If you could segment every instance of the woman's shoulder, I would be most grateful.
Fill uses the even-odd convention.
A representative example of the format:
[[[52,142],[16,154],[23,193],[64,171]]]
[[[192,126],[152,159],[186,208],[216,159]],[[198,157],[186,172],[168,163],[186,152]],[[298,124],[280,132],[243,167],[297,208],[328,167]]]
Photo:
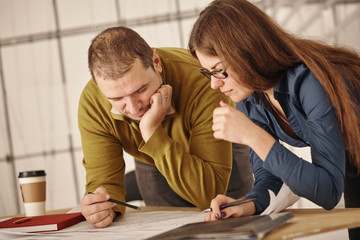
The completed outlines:
[[[318,79],[316,77],[306,65],[302,63],[288,69],[284,78],[282,82],[278,88],[278,91],[284,94],[288,95],[288,100],[299,108],[302,108],[306,112],[313,112],[311,113],[328,111],[328,109],[332,106],[325,91]],[[316,111],[313,110],[316,109]]]
[[[297,95],[304,91],[306,92],[308,90],[321,88],[320,82],[317,79],[308,67],[303,63],[300,63],[288,69],[287,70],[282,80],[278,85],[276,88],[277,91],[285,93],[289,93],[291,95]]]

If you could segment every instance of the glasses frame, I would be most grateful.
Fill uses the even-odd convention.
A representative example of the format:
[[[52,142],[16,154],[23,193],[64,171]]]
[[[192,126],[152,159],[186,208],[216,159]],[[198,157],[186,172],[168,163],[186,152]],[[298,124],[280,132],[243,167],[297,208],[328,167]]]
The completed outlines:
[[[200,71],[200,73],[206,77],[211,80],[211,76],[213,76],[218,79],[224,79],[228,77],[228,74],[225,69],[215,70],[217,71],[211,71],[211,72],[204,68],[201,68]]]

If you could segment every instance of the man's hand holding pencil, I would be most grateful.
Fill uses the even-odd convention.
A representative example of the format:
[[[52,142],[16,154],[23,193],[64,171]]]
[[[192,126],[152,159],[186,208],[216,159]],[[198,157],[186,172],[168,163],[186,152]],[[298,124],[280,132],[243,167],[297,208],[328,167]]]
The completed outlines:
[[[101,228],[109,226],[113,221],[117,214],[111,209],[118,204],[139,210],[140,208],[136,206],[123,202],[111,198],[107,191],[104,187],[99,187],[93,192],[88,192],[88,194],[84,196],[82,200],[81,199],[82,213],[83,215],[89,223],[96,227]]]

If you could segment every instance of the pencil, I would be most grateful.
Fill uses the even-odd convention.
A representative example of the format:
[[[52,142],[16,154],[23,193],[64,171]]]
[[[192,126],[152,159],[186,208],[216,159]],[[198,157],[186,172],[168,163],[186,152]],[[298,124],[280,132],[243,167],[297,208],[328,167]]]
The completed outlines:
[[[15,224],[19,224],[25,222],[26,222],[32,219],[31,217],[23,217],[25,218],[21,218],[19,219],[14,221],[13,223]]]
[[[222,210],[228,207],[240,205],[242,204],[256,200],[258,198],[247,198],[249,199],[236,200],[238,201],[231,202],[226,204],[220,205],[220,210]],[[203,210],[203,212],[211,212],[212,210],[212,208],[208,208],[208,209]]]
[[[110,197],[107,201],[115,203],[131,208],[138,210],[141,210],[141,208],[137,206],[133,205],[117,200],[111,198]],[[92,192],[88,192],[88,194],[92,194]]]

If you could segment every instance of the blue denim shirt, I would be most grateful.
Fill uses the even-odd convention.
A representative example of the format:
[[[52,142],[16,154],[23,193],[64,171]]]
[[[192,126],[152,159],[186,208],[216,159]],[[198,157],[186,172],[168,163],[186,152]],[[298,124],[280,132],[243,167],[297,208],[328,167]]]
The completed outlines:
[[[279,125],[268,106],[263,99],[253,94],[241,102],[237,103],[237,109],[245,113],[250,119],[269,133],[277,140],[273,146],[264,162],[250,148],[250,158],[255,178],[254,188],[245,197],[260,197],[255,203],[256,207],[256,214],[263,212],[269,204],[268,188],[277,194],[282,184],[286,183],[295,194],[306,198],[328,210],[334,208],[339,201],[344,190],[345,166],[345,154],[346,148],[337,118],[329,98],[318,81],[309,69],[303,63],[287,70],[283,78],[274,88],[274,97],[280,104],[294,132],[301,139],[295,139],[286,134]],[[284,147],[278,140],[285,142],[296,147],[310,146],[312,163],[307,162]]]

